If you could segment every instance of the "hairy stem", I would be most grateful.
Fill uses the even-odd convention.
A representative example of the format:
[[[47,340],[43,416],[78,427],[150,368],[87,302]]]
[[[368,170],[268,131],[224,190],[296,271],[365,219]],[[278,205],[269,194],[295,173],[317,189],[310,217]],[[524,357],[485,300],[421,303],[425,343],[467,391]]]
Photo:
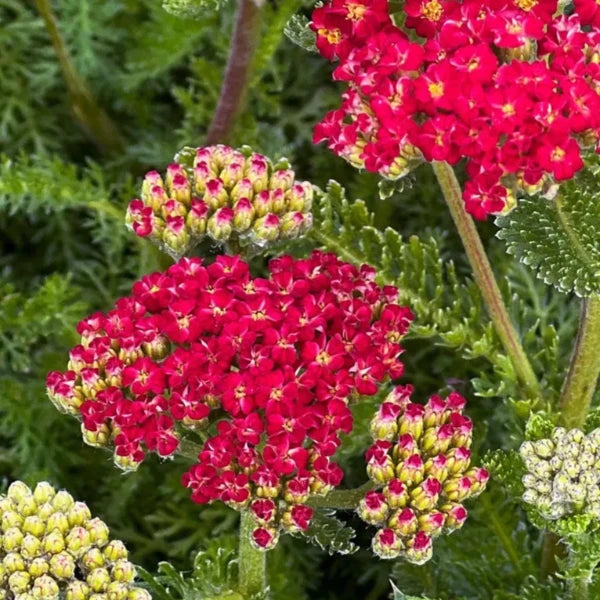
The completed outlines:
[[[470,215],[466,212],[459,183],[452,167],[444,162],[433,161],[433,168],[464,246],[465,250],[473,271],[474,278],[482,294],[487,310],[505,350],[510,359],[516,374],[530,396],[535,397],[540,396],[540,385],[520,342],[519,337],[511,321],[493,272],[475,225]]]
[[[561,422],[567,428],[582,427],[589,411],[600,373],[600,297],[583,298],[579,329],[575,343],[567,376],[562,390],[560,402]]]
[[[241,512],[239,548],[239,583],[238,581],[239,593],[245,598],[249,598],[253,595],[264,591],[266,584],[266,553],[255,548],[252,543],[251,538],[252,531],[255,527],[255,523],[251,514],[248,510]]]
[[[260,6],[263,0],[239,0],[234,26],[232,40],[223,82],[216,110],[206,136],[207,145],[227,142],[232,132],[236,119],[241,111],[244,103],[249,82],[251,69],[260,31]]]
[[[88,136],[100,147],[106,152],[115,153],[122,149],[122,140],[115,124],[99,105],[86,83],[76,70],[63,38],[58,28],[57,22],[50,4],[50,0],[34,0],[38,10],[43,19],[54,48],[55,53],[66,84],[72,109],[77,120]]]
[[[334,490],[324,496],[312,496],[307,503],[314,508],[330,508],[344,510],[352,510],[356,509],[360,500],[364,497],[365,493],[374,487],[371,481],[357,488],[342,490]]]

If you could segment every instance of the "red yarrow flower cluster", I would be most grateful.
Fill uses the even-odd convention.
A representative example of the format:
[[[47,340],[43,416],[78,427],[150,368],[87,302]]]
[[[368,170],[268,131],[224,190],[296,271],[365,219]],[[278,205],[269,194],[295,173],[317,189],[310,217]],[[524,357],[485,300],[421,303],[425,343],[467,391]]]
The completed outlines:
[[[182,479],[197,504],[221,500],[234,507],[251,511],[258,525],[253,537],[259,547],[273,547],[280,528],[291,531],[306,530],[313,512],[305,504],[310,494],[326,493],[342,480],[343,472],[332,459],[340,443],[340,435],[351,431],[353,422],[348,403],[354,396],[375,394],[382,381],[402,375],[400,342],[413,318],[409,309],[397,304],[397,289],[376,285],[374,270],[366,265],[359,269],[330,254],[315,252],[307,260],[286,256],[270,261],[270,278],[252,278],[247,264],[238,257],[221,256],[208,267],[199,259],[182,259],[165,272],[150,274],[134,285],[132,295],[118,301],[115,308],[106,314],[95,314],[80,323],[81,344],[71,351],[68,371],[50,373],[47,382],[50,397],[61,410],[80,416],[85,441],[94,445],[114,444],[116,464],[125,469],[136,468],[149,450],[165,457],[177,452],[182,430],[210,426],[197,462]]]
[[[467,401],[455,391],[445,399],[434,394],[425,405],[410,402],[413,386],[399,386],[383,401],[371,422],[371,432],[374,443],[367,452],[367,472],[377,489],[368,492],[360,503],[358,512],[363,520],[378,527],[372,546],[376,555],[387,559],[401,557],[415,564],[422,564],[431,558],[433,550],[433,539],[443,533],[448,534],[462,527],[467,517],[467,512],[462,503],[482,492],[489,478],[488,472],[482,468],[470,467],[472,435],[472,421],[462,413]]]
[[[414,42],[391,20],[386,1],[334,0],[313,12],[312,28],[317,34],[317,46],[325,58],[340,60],[333,77],[348,84],[341,107],[329,113],[315,129],[314,142],[326,141],[330,149],[354,165],[394,179],[403,176],[424,160],[455,163],[465,158],[469,177],[463,195],[467,210],[477,218],[485,218],[488,214],[505,212],[514,206],[517,193],[555,193],[557,183],[570,178],[583,166],[582,149],[598,147],[600,128],[600,6],[596,0],[575,0],[573,15],[557,14],[558,0],[492,0],[483,4],[478,0],[407,0],[405,5],[406,25],[424,39],[421,43]]]

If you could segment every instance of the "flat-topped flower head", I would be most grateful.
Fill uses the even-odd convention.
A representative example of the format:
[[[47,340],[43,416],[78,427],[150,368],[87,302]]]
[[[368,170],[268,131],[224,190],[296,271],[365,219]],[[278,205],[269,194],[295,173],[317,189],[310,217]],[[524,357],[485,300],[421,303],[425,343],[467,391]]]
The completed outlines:
[[[354,424],[348,404],[360,395],[374,395],[383,381],[403,374],[400,342],[413,318],[410,309],[396,304],[397,290],[377,285],[371,267],[357,268],[328,253],[314,252],[307,260],[284,256],[270,261],[268,278],[252,278],[248,265],[237,256],[222,256],[206,267],[200,259],[182,259],[165,272],[148,275],[134,285],[132,295],[119,300],[112,312],[95,314],[80,323],[81,344],[73,348],[66,373],[52,372],[47,379],[49,396],[59,409],[81,418],[84,441],[95,446],[113,446],[115,463],[124,470],[135,469],[149,451],[168,458],[178,450],[182,434],[203,428],[205,439],[196,463],[182,479],[197,504],[219,501],[253,514],[261,531],[252,539],[266,549],[276,542],[279,531],[305,531],[313,514],[305,504],[311,494],[324,494],[340,483],[343,473],[332,457]],[[255,164],[258,174],[263,164]]]
[[[409,401],[413,386],[399,386],[390,393],[372,419],[371,428],[374,443],[367,452],[367,472],[377,489],[367,492],[359,506],[358,513],[364,521],[379,528],[373,540],[373,551],[382,558],[403,558],[415,564],[422,564],[431,558],[433,550],[432,539],[443,533],[451,533],[463,526],[468,513],[461,503],[482,493],[489,478],[488,472],[482,468],[470,468],[472,432],[472,421],[462,413],[466,403],[463,397],[454,392],[444,399],[437,395],[430,398],[425,406]]]
[[[274,165],[267,157],[244,149],[238,150],[222,145],[193,149],[186,149],[180,153],[181,161],[169,165],[164,179],[156,170],[147,173],[142,185],[141,198],[132,200],[129,206],[126,219],[127,224],[138,236],[147,237],[175,258],[181,257],[204,239],[223,244],[228,248],[244,249],[249,254],[278,242],[293,239],[303,234],[312,224],[311,212],[313,189],[310,183],[297,181],[287,162],[281,161]]]
[[[424,161],[445,161],[453,165],[466,160],[468,178],[463,195],[467,210],[478,219],[512,210],[519,194],[542,194],[552,198],[561,182],[571,178],[584,166],[583,151],[600,150],[600,76],[598,47],[600,43],[600,6],[596,0],[575,0],[572,13],[567,16],[558,10],[558,0],[502,0],[483,3],[478,0],[406,0],[403,8],[406,32],[384,18],[388,7],[378,3],[378,18],[369,20],[371,27],[359,35],[343,15],[353,3],[349,0],[336,0],[316,9],[312,28],[317,32],[317,47],[326,58],[339,60],[332,77],[347,83],[340,108],[330,112],[315,128],[314,143],[325,141],[330,149],[354,165],[396,180]],[[328,24],[338,24],[339,42],[330,45]]]
[[[123,600],[150,600],[151,596],[147,591],[134,585],[136,570],[127,559],[128,551],[120,540],[110,540],[108,526],[98,518],[93,518],[86,504],[76,501],[66,491],[58,491],[46,482],[40,482],[32,491],[24,482],[16,481],[9,486],[6,495],[0,495],[0,597],[5,600],[36,599],[43,600],[108,598]]]

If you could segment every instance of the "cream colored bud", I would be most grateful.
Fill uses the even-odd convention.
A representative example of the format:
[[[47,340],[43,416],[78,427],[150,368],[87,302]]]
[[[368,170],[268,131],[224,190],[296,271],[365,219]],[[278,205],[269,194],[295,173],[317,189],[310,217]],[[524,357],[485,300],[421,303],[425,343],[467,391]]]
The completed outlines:
[[[56,494],[55,490],[50,483],[46,482],[39,482],[36,486],[33,492],[33,497],[38,505],[51,501]]]
[[[24,483],[20,481],[14,481],[9,487],[7,493],[7,497],[14,501],[18,504],[20,502],[25,498],[32,495],[30,488]]]

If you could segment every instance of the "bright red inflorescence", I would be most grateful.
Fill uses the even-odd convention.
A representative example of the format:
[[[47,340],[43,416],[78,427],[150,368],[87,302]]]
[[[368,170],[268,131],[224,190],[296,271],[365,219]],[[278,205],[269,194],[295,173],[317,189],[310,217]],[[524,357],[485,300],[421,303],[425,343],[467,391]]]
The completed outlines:
[[[49,396],[60,409],[82,417],[84,439],[93,445],[115,444],[115,462],[122,468],[136,468],[148,450],[167,457],[177,451],[181,430],[211,426],[197,463],[182,479],[198,504],[221,500],[237,508],[250,508],[258,526],[253,539],[258,546],[270,547],[276,542],[279,528],[294,531],[307,529],[313,512],[305,504],[310,494],[325,493],[340,483],[343,473],[332,458],[340,443],[340,434],[351,432],[353,421],[347,402],[356,395],[374,395],[383,379],[400,377],[403,370],[400,342],[413,317],[409,309],[397,304],[397,289],[377,286],[373,269],[364,265],[360,270],[330,254],[315,252],[307,260],[285,256],[271,261],[269,278],[252,278],[247,264],[238,257],[221,256],[208,267],[198,259],[182,259],[165,272],[150,274],[134,285],[132,295],[118,301],[115,308],[107,314],[94,314],[79,324],[82,343],[71,351],[68,372],[48,375]]]
[[[407,0],[404,9],[406,26],[423,38],[422,43],[413,42],[391,19],[386,0],[333,0],[313,12],[312,28],[317,34],[317,46],[323,56],[340,62],[334,71],[334,79],[348,82],[341,107],[329,113],[315,129],[314,142],[326,141],[330,149],[354,165],[394,179],[403,176],[422,161],[446,161],[452,164],[466,158],[469,178],[463,195],[467,210],[477,218],[511,210],[517,193],[555,193],[556,183],[570,178],[582,167],[581,148],[599,148],[600,126],[600,5],[597,0],[574,0],[574,13],[568,16],[558,12],[558,0]]]

